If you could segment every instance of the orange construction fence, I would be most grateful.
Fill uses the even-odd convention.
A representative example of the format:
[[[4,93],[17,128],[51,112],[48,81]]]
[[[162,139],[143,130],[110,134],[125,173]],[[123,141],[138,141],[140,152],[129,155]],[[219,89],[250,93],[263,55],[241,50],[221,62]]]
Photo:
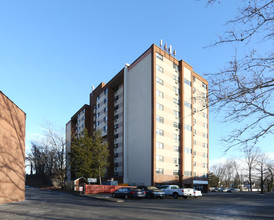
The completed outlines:
[[[112,193],[117,190],[123,187],[126,187],[124,186],[108,185],[91,185],[85,184],[85,194],[91,194],[108,193]]]

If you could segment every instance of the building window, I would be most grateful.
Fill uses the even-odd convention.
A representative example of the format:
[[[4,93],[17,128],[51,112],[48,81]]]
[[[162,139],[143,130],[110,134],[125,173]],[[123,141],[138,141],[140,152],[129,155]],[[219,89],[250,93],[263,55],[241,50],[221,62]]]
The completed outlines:
[[[207,153],[203,153],[203,158],[207,158]]]
[[[173,149],[175,152],[179,152],[179,146],[174,146]]]
[[[163,73],[164,71],[162,67],[156,64],[156,68],[159,72]]]
[[[99,122],[98,120],[96,123],[96,124],[98,127],[100,123]]]
[[[173,170],[173,175],[179,176],[177,175],[179,175],[179,171],[177,170]]]
[[[203,88],[207,89],[207,85],[203,83],[202,86]]]
[[[207,168],[207,163],[203,163],[203,168]]]
[[[108,88],[104,90],[104,95],[107,95],[108,93]]]
[[[174,75],[173,76],[173,80],[174,78],[175,82],[179,82],[180,78],[178,76]]]
[[[203,127],[206,128],[207,128],[207,123],[203,123]]]
[[[203,143],[203,147],[206,148],[207,148],[207,144],[205,143]]]
[[[194,139],[194,145],[196,145],[196,139]]]
[[[207,138],[207,134],[205,133],[203,133],[203,137],[206,138]]]
[[[100,114],[98,113],[97,113],[96,116],[98,119]]]
[[[184,176],[189,176],[187,177],[191,176],[191,171],[184,171]]]
[[[160,155],[156,155],[156,161],[163,162],[164,162],[164,156]]]
[[[156,96],[163,98],[164,98],[164,93],[158,90],[156,90]]]
[[[180,128],[180,124],[176,122],[173,122],[173,127],[176,127],[174,128],[179,129]]]
[[[156,168],[156,173],[159,174],[164,174],[164,170],[161,168]]]
[[[179,112],[175,110],[174,109],[173,113],[175,117],[175,118],[179,118]]]
[[[108,109],[106,106],[104,109],[104,113],[106,113]]]
[[[106,132],[107,130],[107,126],[104,126],[103,130]]]
[[[119,136],[120,135],[116,134],[115,133],[114,138],[118,138]]]
[[[157,58],[163,61],[163,56],[160,54],[156,52],[156,58]]]
[[[185,101],[184,104],[185,106],[191,108],[192,106],[190,103]]]
[[[203,117],[206,118],[207,118],[207,114],[203,112]]]
[[[180,139],[180,135],[176,134],[173,134],[173,136],[174,140],[179,141]]]
[[[193,155],[196,156],[196,151],[193,151]]]
[[[191,83],[188,79],[184,78],[184,83],[190,86],[191,86]]]
[[[97,96],[97,102],[100,98],[100,95]]]
[[[180,90],[176,87],[174,85],[173,90],[177,96],[180,92]]]
[[[164,136],[164,131],[160,129],[156,129],[156,135]]]
[[[179,66],[174,63],[173,62],[173,67],[177,73],[178,71],[179,73]]]
[[[192,149],[189,148],[185,148],[185,153],[187,153],[191,154],[192,153]]]
[[[193,88],[193,93],[197,92],[196,91],[196,88],[194,86]]]
[[[162,104],[156,103],[156,108],[162,111],[164,110],[164,106]]]
[[[114,108],[114,110],[117,110],[119,107],[119,105],[116,105]]]
[[[115,96],[114,100],[117,101],[119,99],[119,95]]]
[[[100,107],[100,104],[97,104],[97,109],[101,108]]]
[[[164,144],[160,142],[156,142],[156,148],[160,149],[164,149]]]
[[[163,85],[163,80],[157,77],[156,78],[156,83],[161,84],[159,85]]]
[[[196,166],[196,161],[194,161],[193,164],[193,166]]]
[[[202,93],[201,96],[203,99],[206,99],[206,94],[204,93]]]
[[[186,130],[192,131],[192,126],[188,125],[186,125],[184,126]]]
[[[180,103],[180,101],[175,98],[173,98],[173,103],[179,105]]]
[[[194,83],[196,79],[194,75],[193,77],[193,81]]]
[[[115,143],[114,148],[118,148],[119,146],[120,145],[116,144]]]
[[[179,164],[179,158],[173,158],[173,163],[177,165]]]
[[[114,129],[118,129],[118,124],[115,124],[114,127]]]
[[[114,118],[114,120],[117,120],[118,119],[118,115],[115,115]]]
[[[196,119],[193,119],[193,123],[195,126],[196,122]]]
[[[164,118],[160,116],[156,116],[156,121],[162,123],[164,123]]]
[[[107,103],[108,98],[105,98],[104,101],[104,103]]]
[[[207,178],[207,173],[204,173],[203,176],[203,178]]]
[[[114,156],[117,158],[119,156],[118,152],[117,154],[116,152]]]
[[[107,122],[107,118],[108,119],[106,115],[104,118],[104,122]]]

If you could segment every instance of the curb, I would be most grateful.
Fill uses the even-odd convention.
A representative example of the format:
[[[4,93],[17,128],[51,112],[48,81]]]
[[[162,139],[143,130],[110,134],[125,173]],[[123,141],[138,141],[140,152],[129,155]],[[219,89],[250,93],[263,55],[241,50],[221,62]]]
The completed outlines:
[[[112,202],[120,202],[121,203],[125,201],[123,199],[108,197],[98,196],[94,196],[91,194],[89,195],[84,195],[87,197],[95,199],[107,201]]]

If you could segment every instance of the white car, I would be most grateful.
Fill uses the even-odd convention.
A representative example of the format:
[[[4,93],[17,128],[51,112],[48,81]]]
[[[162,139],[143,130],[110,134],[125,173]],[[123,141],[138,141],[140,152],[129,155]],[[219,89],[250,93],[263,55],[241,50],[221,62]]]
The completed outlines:
[[[178,199],[178,197],[182,197],[186,199],[186,198],[194,196],[194,192],[193,189],[189,188],[181,188],[177,185],[163,185],[158,188],[164,191],[167,196],[173,196],[174,199]]]
[[[201,197],[202,197],[202,192],[198,190],[194,189],[194,198]]]

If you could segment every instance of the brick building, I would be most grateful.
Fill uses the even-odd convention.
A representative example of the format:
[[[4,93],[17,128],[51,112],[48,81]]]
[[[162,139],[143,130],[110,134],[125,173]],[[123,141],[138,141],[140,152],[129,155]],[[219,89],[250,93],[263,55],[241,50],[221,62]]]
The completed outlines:
[[[91,136],[96,129],[101,130],[104,138],[109,143],[110,156],[109,161],[110,165],[107,172],[107,177],[112,177],[120,182],[139,185],[153,185],[173,183],[186,187],[192,187],[206,191],[208,186],[208,154],[209,150],[208,129],[208,119],[207,94],[208,82],[194,71],[192,67],[183,60],[177,60],[169,50],[153,45],[131,64],[126,64],[124,68],[107,83],[102,83],[90,93],[89,111],[85,111],[85,118],[89,115],[90,121],[83,126],[79,110],[77,116],[80,121],[74,125],[71,119],[67,126],[67,140],[70,144],[72,131],[79,132],[84,126],[89,129]]]
[[[4,94],[0,90],[0,203],[12,202],[17,201],[21,201],[25,199],[25,128],[26,114],[17,106]]]

